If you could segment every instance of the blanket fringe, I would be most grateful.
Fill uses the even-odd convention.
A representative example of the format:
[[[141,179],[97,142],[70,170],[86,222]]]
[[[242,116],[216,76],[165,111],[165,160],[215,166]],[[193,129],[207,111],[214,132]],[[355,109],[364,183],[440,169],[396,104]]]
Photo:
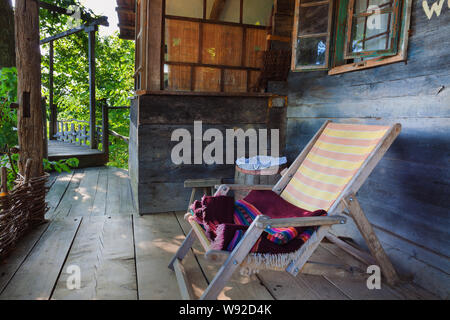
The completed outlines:
[[[266,254],[258,253],[252,253],[248,255],[240,271],[241,275],[246,275],[248,276],[259,273],[260,269],[265,269],[277,271],[284,271],[290,263],[290,262],[294,260],[296,256],[296,252],[291,253],[283,254],[276,254],[264,253]]]

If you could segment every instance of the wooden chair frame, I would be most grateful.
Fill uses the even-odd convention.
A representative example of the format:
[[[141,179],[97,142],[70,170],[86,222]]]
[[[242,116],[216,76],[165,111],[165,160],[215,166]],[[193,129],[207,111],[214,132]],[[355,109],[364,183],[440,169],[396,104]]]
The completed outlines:
[[[168,268],[175,270],[178,282],[183,299],[193,299],[193,295],[190,283],[182,265],[182,261],[191,248],[197,238],[206,250],[205,256],[209,261],[223,263],[217,274],[203,294],[200,299],[205,300],[216,299],[236,269],[245,263],[245,259],[266,227],[289,227],[320,226],[317,230],[305,244],[296,252],[295,257],[285,270],[295,277],[298,273],[319,274],[348,275],[357,276],[362,274],[343,266],[327,265],[308,261],[324,237],[341,246],[340,240],[329,232],[332,225],[345,223],[347,218],[337,215],[347,209],[365,240],[371,253],[372,257],[355,249],[350,253],[367,262],[377,262],[384,276],[389,284],[395,285],[399,279],[391,262],[384,250],[370,223],[366,217],[355,195],[377,164],[382,158],[401,131],[401,124],[395,124],[390,127],[378,144],[353,177],[328,211],[328,217],[315,217],[274,219],[264,216],[258,216],[250,226],[242,239],[232,252],[211,250],[209,241],[204,234],[200,226],[192,219],[188,219],[192,229],[170,263]],[[226,185],[232,190],[244,189],[253,190],[272,190],[278,194],[281,194],[301,165],[327,126],[332,121],[326,121],[300,154],[275,186],[252,186]]]

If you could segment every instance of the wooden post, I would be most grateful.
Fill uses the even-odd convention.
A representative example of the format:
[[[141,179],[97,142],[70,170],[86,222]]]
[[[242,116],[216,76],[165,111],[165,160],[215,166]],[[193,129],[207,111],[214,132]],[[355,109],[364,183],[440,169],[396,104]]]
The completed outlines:
[[[84,30],[88,33],[89,41],[89,78],[90,110],[90,149],[98,149],[98,142],[96,136],[96,82],[95,84],[96,78],[95,49],[96,41],[96,31],[98,30],[98,26],[90,26]]]
[[[6,196],[8,194],[7,179],[7,168],[5,167],[1,167],[1,170],[0,175],[1,173],[0,197],[2,196]]]
[[[47,120],[46,105],[46,101],[45,97],[43,97],[41,103],[42,112],[43,124],[43,158],[48,158],[48,144],[47,125]]]
[[[102,131],[103,129],[102,138],[103,151],[105,158],[105,163],[109,162],[109,113],[108,106],[106,100],[103,100],[102,103]]]
[[[52,40],[50,43],[50,48],[49,75],[49,100],[50,116],[49,135],[49,139],[52,140],[56,140],[55,136],[57,132],[57,115],[56,106],[54,103],[54,43]]]
[[[16,51],[16,60],[18,75],[18,100],[19,104],[18,117],[18,131],[20,151],[19,166],[19,171],[23,176],[25,173],[25,167],[27,159],[33,159],[30,171],[31,178],[43,175],[43,124],[41,104],[41,60],[39,40],[39,6],[38,1],[16,0],[15,5],[15,29]]]
[[[0,0],[0,31],[1,29],[0,38],[0,69],[6,67],[14,67],[16,63],[15,49],[14,38],[14,12],[11,4],[11,0]]]
[[[147,28],[146,36],[147,38],[144,44],[147,48],[145,51],[147,56],[146,61],[146,66],[147,78],[144,82],[146,86],[145,89],[151,91],[156,91],[163,90],[164,86],[164,65],[162,62],[164,55],[163,37],[164,29],[163,13],[165,9],[165,0],[153,0],[148,2],[148,16],[146,28]]]

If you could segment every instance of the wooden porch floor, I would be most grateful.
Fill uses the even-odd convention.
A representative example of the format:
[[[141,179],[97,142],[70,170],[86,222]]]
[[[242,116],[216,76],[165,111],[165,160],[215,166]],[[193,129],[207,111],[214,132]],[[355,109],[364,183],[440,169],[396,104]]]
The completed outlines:
[[[176,213],[172,212],[142,217],[138,216],[133,205],[127,171],[108,167],[82,169],[52,177],[50,182],[51,188],[47,198],[50,208],[48,215],[49,222],[39,227],[23,238],[13,253],[4,261],[0,263],[0,299],[180,299],[175,275],[166,266],[190,229],[183,219],[184,212]],[[368,290],[364,281],[354,281],[316,276],[300,275],[295,278],[280,272],[263,272],[251,279],[235,274],[232,280],[222,293],[219,299],[343,299],[428,299],[436,297],[409,282],[395,289],[383,284],[381,290]],[[189,253],[185,260],[186,271],[193,280],[194,293],[200,296],[219,268],[207,264],[198,245],[195,250]],[[314,260],[339,264],[363,265],[333,245],[323,243],[314,256]],[[73,266],[81,268],[81,289],[69,290],[66,285]]]
[[[48,156],[49,160],[54,161],[71,158],[75,157],[79,159],[80,163],[79,167],[82,168],[95,166],[99,166],[105,164],[104,160],[104,156],[102,152],[94,149],[89,149],[91,147],[72,144],[70,143],[53,140],[48,140]]]

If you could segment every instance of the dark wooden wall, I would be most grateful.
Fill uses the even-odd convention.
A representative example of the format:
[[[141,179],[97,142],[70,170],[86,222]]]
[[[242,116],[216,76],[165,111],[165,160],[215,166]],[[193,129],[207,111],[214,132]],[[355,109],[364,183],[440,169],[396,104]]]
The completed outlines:
[[[401,123],[403,127],[402,133],[359,192],[359,198],[364,209],[391,257],[402,274],[413,277],[417,283],[437,293],[442,297],[449,298],[450,284],[450,213],[450,36],[450,11],[445,3],[439,17],[433,16],[429,21],[422,8],[422,1],[414,1],[407,64],[400,63],[329,77],[326,72],[291,73],[288,83],[272,84],[272,91],[288,94],[289,98],[287,134],[287,154],[292,161],[327,118],[339,122],[382,124]],[[362,239],[351,225],[340,234],[353,236],[361,244]],[[430,6],[434,1],[428,0]]]
[[[286,108],[273,107],[268,116],[268,96],[243,97],[220,96],[172,95],[156,94],[158,95],[144,95],[135,100],[132,106],[131,115],[130,150],[129,169],[134,196],[140,214],[186,210],[191,190],[185,189],[183,184],[186,179],[217,178],[233,179],[234,175],[234,165],[175,165],[170,158],[173,147],[179,142],[171,142],[171,136],[173,131],[179,128],[189,129],[193,138],[194,121],[203,121],[203,131],[212,128],[217,128],[223,132],[227,129],[280,129],[280,133],[285,131]],[[281,136],[282,144],[285,137]],[[203,143],[204,147],[209,143]]]

